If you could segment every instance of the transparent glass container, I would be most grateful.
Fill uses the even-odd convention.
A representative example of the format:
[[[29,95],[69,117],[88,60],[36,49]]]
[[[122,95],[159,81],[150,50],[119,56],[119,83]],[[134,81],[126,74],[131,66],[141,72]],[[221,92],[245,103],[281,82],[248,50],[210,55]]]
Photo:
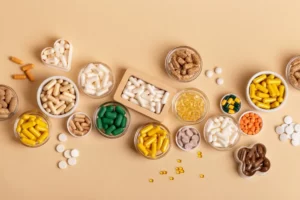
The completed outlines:
[[[295,88],[295,89],[300,90],[300,85],[298,86],[293,85],[292,83],[289,74],[290,76],[291,64],[296,60],[300,60],[300,56],[296,56],[294,57],[290,60],[286,66],[286,78],[290,84],[291,85]]]
[[[3,121],[9,119],[13,116],[15,115],[18,110],[19,106],[19,99],[15,91],[10,87],[6,85],[0,84],[0,88],[8,89],[13,92],[14,98],[15,96],[17,100],[17,104],[15,110],[9,114],[7,118],[4,118],[0,117],[0,121]]]
[[[67,129],[71,136],[72,135],[74,137],[79,138],[84,137],[90,134],[90,133],[92,129],[93,124],[91,119],[86,113],[80,112],[76,112],[74,113],[68,118],[67,122],[66,126],[67,124]],[[69,126],[71,120],[73,119],[75,115],[77,115],[78,114],[85,115],[85,117],[87,117],[90,121],[91,122],[89,131],[85,134],[81,136],[79,135],[74,134],[71,130],[70,128],[70,124]]]

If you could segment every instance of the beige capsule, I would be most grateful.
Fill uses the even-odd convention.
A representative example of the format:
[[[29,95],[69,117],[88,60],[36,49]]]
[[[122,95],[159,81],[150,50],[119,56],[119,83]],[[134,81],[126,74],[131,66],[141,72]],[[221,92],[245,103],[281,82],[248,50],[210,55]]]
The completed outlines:
[[[52,95],[52,94],[54,90],[53,86],[52,88],[51,88],[45,93],[48,95]]]
[[[8,105],[9,104],[13,96],[13,92],[11,90],[7,89],[6,92],[5,97],[5,101]]]
[[[84,120],[85,116],[84,114],[83,114],[75,114],[75,118],[83,118]]]
[[[75,130],[77,129],[73,120],[72,121],[71,119],[69,124],[72,129]]]
[[[59,100],[54,97],[50,95],[48,95],[47,98],[48,100],[53,102],[53,103],[57,105],[61,102]]]
[[[79,131],[83,131],[83,129],[80,124],[79,122],[75,122],[75,124]]]
[[[1,108],[0,110],[0,114],[9,114],[10,113],[8,109],[6,108]]]
[[[66,112],[64,113],[67,113],[73,108],[75,104],[73,102],[69,104],[64,111]]]
[[[54,87],[53,94],[53,96],[57,97],[60,93],[60,89],[61,85],[62,84],[56,83]]]
[[[9,115],[7,114],[0,114],[0,119],[4,119],[8,118]]]
[[[75,117],[73,120],[76,122],[85,122],[85,119],[83,118],[79,118]]]
[[[16,110],[17,104],[17,98],[16,97],[12,97],[12,98],[9,105],[8,110],[9,108],[9,112],[14,112]]]
[[[64,93],[63,91],[63,95],[64,95],[73,99],[76,99],[76,96],[70,93],[65,91]]]
[[[63,95],[59,95],[59,99],[64,101],[67,102],[73,102],[73,99],[67,96]]]
[[[89,124],[91,124],[91,122],[89,118],[87,117],[85,117],[85,122]]]
[[[47,91],[53,87],[57,82],[57,81],[58,80],[54,79],[52,80],[47,84],[44,86],[43,90],[46,91]]]
[[[64,104],[56,110],[57,114],[61,114],[65,109],[67,107],[66,104]]]
[[[64,102],[66,101],[59,101],[59,103],[55,105],[55,109],[57,109],[66,103]]]
[[[8,105],[4,100],[0,100],[0,104],[2,105],[2,108],[7,108],[8,106]]]

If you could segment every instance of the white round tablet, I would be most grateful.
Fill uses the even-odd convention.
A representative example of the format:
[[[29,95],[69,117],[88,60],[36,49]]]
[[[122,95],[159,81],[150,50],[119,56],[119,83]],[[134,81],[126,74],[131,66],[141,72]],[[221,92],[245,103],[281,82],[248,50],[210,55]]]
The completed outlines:
[[[62,133],[58,135],[58,139],[60,142],[64,142],[67,141],[67,135],[63,133]]]
[[[277,126],[275,129],[275,131],[277,134],[281,134],[284,133],[285,129],[281,126]]]
[[[279,139],[282,141],[286,141],[288,138],[286,134],[284,133],[282,134],[280,134]]]
[[[218,85],[222,85],[224,83],[224,79],[220,78],[217,78],[216,82]]]
[[[287,126],[285,129],[285,131],[287,134],[291,134],[295,131],[294,130],[293,126],[289,126],[291,125]]]
[[[77,161],[76,158],[69,158],[67,161],[70,166],[72,166],[76,165]]]
[[[214,71],[215,71],[216,74],[221,74],[222,72],[222,68],[220,67],[216,67]]]
[[[71,151],[70,150],[66,150],[64,153],[64,157],[67,158],[71,158]]]
[[[58,167],[61,169],[66,169],[67,168],[67,164],[66,161],[61,161],[58,163]]]
[[[206,77],[211,78],[213,75],[213,71],[209,70],[205,70],[207,71],[205,73]]]
[[[300,132],[300,124],[296,124],[294,127],[294,129],[296,132]]]
[[[79,156],[79,151],[77,149],[73,149],[72,151],[71,149],[71,156],[75,158]]]
[[[56,146],[56,151],[60,153],[62,153],[65,149],[64,145],[60,144]]]
[[[292,135],[292,139],[295,140],[299,140],[300,138],[300,134],[298,133],[293,133]]]
[[[300,143],[300,141],[298,140],[292,140],[291,143],[293,146],[298,146]]]
[[[284,122],[287,124],[291,124],[293,121],[292,117],[290,116],[285,116],[284,118]]]

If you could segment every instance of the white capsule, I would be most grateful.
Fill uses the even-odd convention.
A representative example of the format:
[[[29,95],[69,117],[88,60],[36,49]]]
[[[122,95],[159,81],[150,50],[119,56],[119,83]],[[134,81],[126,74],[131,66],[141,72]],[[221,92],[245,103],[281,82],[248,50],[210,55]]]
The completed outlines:
[[[163,96],[163,94],[160,94],[156,93],[155,98],[157,98],[161,99]]]
[[[138,82],[140,85],[145,85],[145,82],[143,80],[139,79]]]
[[[156,112],[156,111],[155,107],[151,106],[148,107],[150,107],[149,110],[154,113]]]
[[[137,80],[133,77],[130,77],[129,79],[132,83],[133,84],[137,87],[141,86],[140,85]]]
[[[105,74],[102,81],[102,86],[105,87],[107,86],[109,79],[109,74]]]
[[[47,61],[45,61],[47,64],[56,65],[59,63],[59,59],[55,57],[53,58],[49,58],[45,60]]]
[[[211,130],[210,133],[215,134],[218,132],[222,131],[221,130],[220,128],[215,128]]]
[[[70,49],[70,45],[69,44],[66,44],[64,45],[65,49],[68,49],[66,50]]]
[[[64,47],[60,47],[59,50],[60,53],[63,54],[64,54],[65,50]]]
[[[208,136],[208,142],[211,143],[213,142],[213,136],[214,135],[210,134]]]
[[[45,50],[43,53],[43,55],[47,55],[46,56],[54,53],[55,52],[53,48],[52,48]]]
[[[215,141],[211,143],[213,144],[212,145],[216,147],[222,147],[224,146],[220,143]]]
[[[107,74],[111,73],[110,72],[109,69],[105,66],[101,64],[99,64],[98,67],[100,70]]]
[[[97,81],[99,81],[99,80],[98,76],[94,76],[87,78],[86,83],[87,84],[91,84]]]
[[[158,115],[161,111],[161,104],[162,103],[158,102],[156,104],[156,112]]]
[[[218,132],[215,133],[219,140],[220,138],[224,140],[228,140],[228,138],[226,134],[223,134],[218,131]],[[215,128],[214,130],[216,130]],[[213,133],[212,132],[212,134],[213,134]]]
[[[229,142],[231,142],[229,143],[233,145],[238,137],[238,133],[236,131],[231,137]]]
[[[88,65],[84,70],[84,73],[88,73],[87,74],[92,72],[92,69],[96,67],[95,66],[93,63],[91,63],[89,64]]]
[[[291,143],[293,146],[299,146],[300,142],[299,140],[292,140]]]
[[[81,86],[83,86],[84,87],[86,83],[86,78],[85,74],[82,74],[80,78]]]
[[[224,129],[227,125],[229,121],[229,118],[225,118],[222,123],[221,126],[222,129]]]
[[[129,98],[130,97],[125,94],[123,94],[120,96],[124,99],[128,100]]]
[[[170,94],[168,93],[170,92],[165,92],[164,97],[163,95],[162,102],[160,103],[165,104],[166,104]]]
[[[136,96],[136,98],[139,103],[142,107],[146,107],[146,103],[145,102],[142,98],[141,96]]]
[[[166,91],[162,90],[156,89],[155,91],[157,95],[159,94],[163,96],[165,92]]]
[[[130,100],[129,101],[133,103],[138,105],[140,103],[134,98],[130,98]]]
[[[134,98],[135,96],[133,93],[127,90],[124,90],[123,93],[124,94],[130,97]]]
[[[60,55],[60,59],[64,67],[67,67],[67,63],[66,58],[63,54],[61,57]]]
[[[126,85],[128,86],[132,85],[132,82],[130,81],[128,81]]]
[[[129,85],[131,86],[127,86],[126,89],[133,92],[133,93],[137,93],[131,90],[133,90],[137,87],[134,85]],[[138,87],[138,89],[139,89],[139,88]]]
[[[206,127],[205,125],[206,129],[205,131],[207,132],[210,132],[213,127],[214,123],[213,120],[209,119],[207,122]]]
[[[84,92],[91,95],[95,95],[96,94],[96,90],[95,89],[89,88],[86,87],[84,90]]]
[[[105,88],[109,89],[112,85],[112,81],[108,81],[105,87]]]
[[[110,90],[108,88],[104,88],[100,90],[99,90],[96,92],[96,96],[101,96],[108,92]]]
[[[137,94],[141,95],[144,91],[145,87],[146,86],[142,85],[141,86],[134,89],[133,90],[132,92],[136,94]],[[136,87],[133,85],[132,85],[132,86]]]
[[[154,97],[155,95],[156,94],[152,85],[148,84],[147,83],[147,88]]]
[[[41,56],[42,60],[46,60],[47,58],[47,56],[45,55],[43,55]]]

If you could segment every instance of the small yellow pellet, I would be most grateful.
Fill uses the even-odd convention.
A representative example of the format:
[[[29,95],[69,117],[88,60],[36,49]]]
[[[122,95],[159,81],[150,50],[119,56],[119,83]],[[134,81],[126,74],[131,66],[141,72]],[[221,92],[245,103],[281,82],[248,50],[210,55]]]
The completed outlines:
[[[184,173],[185,171],[184,170],[180,170],[180,173]]]
[[[198,155],[202,155],[202,152],[200,151],[197,152]]]
[[[176,170],[176,174],[180,174],[180,171],[178,170]]]
[[[256,105],[257,106],[264,109],[269,109],[272,107],[268,104],[262,103],[261,102],[257,102]]]
[[[267,104],[268,103],[272,103],[276,101],[276,98],[264,98],[263,101],[263,103]]]
[[[167,173],[167,171],[163,171],[164,175],[168,174]]]
[[[200,178],[204,178],[204,174],[200,174]]]
[[[223,107],[227,102],[227,100],[225,99],[221,101],[223,102],[221,103]]]
[[[268,93],[270,91],[268,89],[257,83],[255,86],[257,90],[258,90],[264,93]]]
[[[153,125],[151,124],[149,125],[148,125],[141,130],[140,133],[143,134],[149,132],[153,127]]]
[[[254,83],[259,83],[266,79],[268,77],[265,75],[265,74],[258,77],[253,80]]]
[[[170,178],[169,176],[169,180],[174,180],[174,177],[171,176]]]
[[[149,182],[152,183],[154,182],[154,179],[149,179]]]
[[[162,175],[164,174],[164,171],[162,171],[158,172]]]
[[[179,167],[174,168],[177,170],[179,170]]]
[[[179,167],[179,170],[183,170],[183,167]]]
[[[261,92],[257,92],[256,95],[257,96],[261,98],[269,98],[269,94],[268,94]]]
[[[20,59],[16,57],[11,56],[10,59],[11,61],[17,64],[21,64],[22,66],[23,63],[24,62]]]
[[[177,159],[177,162],[180,163],[183,161],[181,159]]]
[[[201,153],[199,156],[198,154],[198,158],[202,158],[202,157]]]

